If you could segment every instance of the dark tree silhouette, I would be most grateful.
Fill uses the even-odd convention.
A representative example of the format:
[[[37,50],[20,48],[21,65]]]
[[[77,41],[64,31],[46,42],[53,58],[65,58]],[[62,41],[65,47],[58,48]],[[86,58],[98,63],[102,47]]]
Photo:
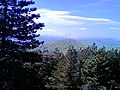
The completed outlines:
[[[78,76],[79,78],[78,69],[79,69],[78,66],[78,60],[76,48],[75,50],[73,46],[71,47],[70,47],[66,55],[66,57],[69,61],[69,67],[67,73],[67,77],[66,75],[67,79],[68,83],[69,82],[67,86],[68,86],[68,90],[69,88],[70,90],[79,88],[79,84],[81,83],[78,83]]]
[[[51,73],[54,68],[54,60],[51,58],[43,58],[41,54],[36,53],[32,52],[29,52],[26,50],[34,48],[39,46],[39,44],[43,44],[45,42],[39,42],[36,38],[36,37],[40,36],[36,34],[37,31],[42,29],[43,26],[44,28],[44,24],[42,23],[37,23],[33,20],[36,19],[37,19],[41,16],[39,14],[35,14],[31,12],[38,10],[35,8],[28,8],[29,4],[30,5],[35,3],[31,0],[0,0],[0,90],[28,90],[32,89],[33,90],[46,90],[46,85],[49,81],[49,77],[53,76],[51,74]]]
[[[32,4],[34,4],[35,3],[31,0],[32,1],[22,0],[18,0],[20,1],[14,0],[2,0],[0,3],[0,49],[20,49],[18,50],[25,49],[23,50],[27,49],[31,49],[36,47],[39,46],[40,42],[35,38],[39,36],[39,35],[35,33],[40,29],[42,29],[43,26],[44,28],[44,24],[42,23],[37,23],[33,20],[36,19],[37,19],[41,16],[38,14],[36,14],[30,13],[37,10],[37,8],[30,8],[26,7]]]

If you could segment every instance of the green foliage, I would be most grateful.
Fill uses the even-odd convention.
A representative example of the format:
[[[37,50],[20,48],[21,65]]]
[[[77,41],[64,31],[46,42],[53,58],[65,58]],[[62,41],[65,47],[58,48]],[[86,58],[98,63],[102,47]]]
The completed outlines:
[[[45,25],[42,23],[38,23],[34,22],[33,18],[34,19],[37,19],[41,16],[38,14],[34,14],[31,12],[38,10],[35,8],[30,8],[26,7],[32,4],[34,4],[35,3],[31,0],[31,1],[22,0],[16,1],[18,0],[13,0],[16,2],[14,2],[11,0],[7,1],[9,0],[2,0],[2,2],[0,2],[0,12],[1,10],[0,15],[0,49],[20,49],[18,50],[25,49],[23,50],[28,49],[34,48],[39,46],[40,42],[34,38],[40,36],[36,34],[36,33],[38,29],[43,29],[41,28]]]
[[[52,74],[53,70],[55,70],[55,66],[57,65],[57,59],[52,56],[49,52],[27,52],[28,49],[32,49],[38,47],[40,44],[40,42],[35,38],[39,36],[39,35],[36,34],[37,30],[42,29],[42,27],[45,25],[42,23],[37,23],[33,20],[36,19],[37,19],[41,16],[39,14],[35,14],[31,12],[38,10],[35,8],[29,8],[28,6],[35,3],[31,0],[3,0],[1,1],[0,2],[0,90],[47,90],[51,81],[51,78],[54,78]]]
[[[38,90],[45,90],[49,89],[53,90],[55,89],[60,90],[64,90],[68,89],[68,90],[72,89],[91,90],[91,89],[96,90],[100,90],[100,88],[107,88],[107,90],[115,90],[115,88],[119,88],[120,84],[120,79],[119,75],[120,69],[120,51],[116,49],[114,49],[108,50],[104,47],[98,49],[96,45],[94,44],[91,46],[89,46],[85,48],[75,49],[74,47],[70,47],[68,51],[65,55],[56,48],[53,52],[45,51],[32,52],[20,51],[5,51],[0,52],[0,90],[4,89],[17,90],[25,89],[27,90],[31,89]]]
[[[120,51],[116,49],[107,50],[105,47],[99,48],[94,44],[91,46],[80,48],[82,46],[78,46],[72,47],[76,44],[79,45],[79,42],[75,42],[74,40],[69,40],[58,43],[58,47],[64,44],[65,45],[61,47],[67,51],[65,55],[56,48],[53,52],[45,51],[31,52],[27,52],[26,50],[35,48],[39,46],[40,42],[36,39],[36,37],[40,36],[36,34],[37,30],[42,28],[45,25],[42,23],[38,23],[34,22],[34,19],[37,19],[41,16],[38,14],[34,14],[31,12],[38,10],[35,8],[28,8],[29,4],[30,5],[35,3],[31,0],[32,1],[26,0],[4,0],[0,1],[0,90],[44,90],[56,88],[61,89],[77,89],[86,90],[84,89],[91,90],[101,90],[99,89],[105,87],[109,90],[115,90],[115,88],[119,88],[120,84]],[[55,45],[52,45],[48,47],[51,47]],[[68,51],[66,49],[69,47]]]
[[[81,83],[78,81],[80,81],[78,77],[80,77],[79,74],[78,70],[79,72],[79,63],[77,55],[77,53],[76,49],[75,49],[72,47],[71,46],[66,54],[66,57],[69,62],[69,65],[66,78],[67,78],[67,83],[65,84],[69,87],[67,88],[78,88],[79,87]]]
[[[58,89],[63,88],[64,88],[65,85],[64,85],[66,73],[68,68],[68,62],[62,52],[60,52],[58,48],[56,48],[53,53],[54,55],[54,56],[58,62],[56,66],[55,67],[56,70],[53,71],[52,74],[54,77],[53,79],[52,77],[52,82],[50,86],[54,88],[60,88]]]
[[[83,44],[80,42],[76,40],[68,39],[64,39],[66,40],[54,40],[52,41],[51,39],[51,42],[45,43],[42,47],[41,49],[45,50],[54,51],[55,48],[59,48],[61,52],[65,53],[63,54],[67,53],[68,50],[70,46],[74,46],[75,49],[80,49],[78,48],[83,47]],[[54,39],[53,37],[52,39]]]
[[[9,89],[10,90],[31,90],[29,89],[36,90],[44,90],[48,89],[48,86],[51,80],[49,79],[53,77],[52,75],[52,71],[56,69],[55,68],[57,61],[56,59],[49,55],[46,57],[44,52],[39,54],[35,52],[25,52],[21,51],[17,52],[9,51],[11,52],[6,51],[8,52],[0,52],[0,84],[0,89],[3,90]]]
[[[72,47],[70,48],[69,49],[65,56],[68,64],[66,64],[67,66],[67,70],[63,68],[61,68],[65,70],[62,71],[66,71],[64,74],[66,73],[66,77],[62,79],[65,79],[63,83],[63,84],[65,88],[74,89],[79,89],[81,88],[82,90],[86,89],[89,90],[93,89],[94,90],[100,90],[100,88],[107,88],[107,90],[114,90],[115,88],[119,88],[120,84],[120,78],[119,80],[120,70],[120,51],[116,49],[107,50],[104,46],[101,48],[96,48],[98,47],[94,44],[91,46],[89,46],[85,48],[81,48],[77,50]],[[59,73],[61,72],[60,70]]]

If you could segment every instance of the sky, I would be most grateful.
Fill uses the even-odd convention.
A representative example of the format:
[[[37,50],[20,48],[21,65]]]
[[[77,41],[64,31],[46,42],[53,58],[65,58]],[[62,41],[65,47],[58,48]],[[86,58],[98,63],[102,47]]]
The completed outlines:
[[[119,14],[120,6],[120,0],[34,0],[35,2],[35,4],[33,6],[37,7],[37,11],[36,11],[32,13],[40,14],[41,17],[35,21],[39,23],[39,22],[43,22],[45,25],[45,27],[40,31],[37,32],[41,34],[42,35],[55,36],[59,36],[73,38],[111,38],[120,39],[120,12]]]

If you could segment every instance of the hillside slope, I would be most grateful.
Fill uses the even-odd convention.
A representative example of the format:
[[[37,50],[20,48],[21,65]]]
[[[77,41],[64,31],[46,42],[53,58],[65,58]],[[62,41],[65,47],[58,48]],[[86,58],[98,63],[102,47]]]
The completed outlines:
[[[48,36],[41,36],[38,38],[40,41],[44,41],[46,42],[42,45],[39,45],[41,46],[37,48],[34,50],[38,50],[39,49],[52,51],[56,49],[54,48],[59,48],[60,51],[65,52],[69,49],[70,46],[72,46],[76,48],[77,49],[81,47],[85,47],[94,44],[92,43],[97,43],[95,44],[99,47],[105,46],[108,50],[109,49],[113,48],[120,49],[120,40],[109,38],[84,38],[72,39],[74,38],[70,39],[62,37]]]
[[[80,42],[76,40],[69,39],[65,39],[63,40],[58,40],[49,42],[44,44],[41,48],[43,50],[47,50],[52,51],[56,48],[58,48],[60,51],[65,52],[69,49],[69,47],[73,46],[73,47],[77,49],[84,46],[83,45],[81,42]]]

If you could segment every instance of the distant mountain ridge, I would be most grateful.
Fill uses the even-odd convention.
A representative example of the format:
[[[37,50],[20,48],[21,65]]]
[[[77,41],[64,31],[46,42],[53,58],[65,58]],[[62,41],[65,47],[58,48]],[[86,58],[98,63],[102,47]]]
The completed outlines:
[[[76,48],[85,47],[93,44],[94,43],[99,47],[105,46],[107,48],[115,48],[120,49],[120,40],[115,39],[111,38],[76,38],[78,39],[70,38],[59,37],[53,36],[40,36],[38,39],[41,41],[45,41],[45,42],[42,47],[42,49],[47,50],[47,49],[50,50],[54,50],[55,48],[59,48],[60,50],[64,52],[64,51],[68,51],[66,50],[71,46],[75,47]]]
[[[77,49],[83,47],[83,44],[80,42],[76,40],[68,39],[65,39],[61,40],[57,40],[45,43],[42,47],[41,49],[45,50],[54,51],[55,48],[58,48],[60,51],[65,52],[71,47],[73,46],[73,47]]]
[[[111,48],[109,47],[113,48],[111,47],[120,47],[120,40],[111,38],[85,38],[87,39],[84,38],[82,39],[77,39],[82,42],[86,45],[87,45],[87,46],[92,44],[95,43],[97,43],[95,44],[99,46],[99,47],[103,46]]]

